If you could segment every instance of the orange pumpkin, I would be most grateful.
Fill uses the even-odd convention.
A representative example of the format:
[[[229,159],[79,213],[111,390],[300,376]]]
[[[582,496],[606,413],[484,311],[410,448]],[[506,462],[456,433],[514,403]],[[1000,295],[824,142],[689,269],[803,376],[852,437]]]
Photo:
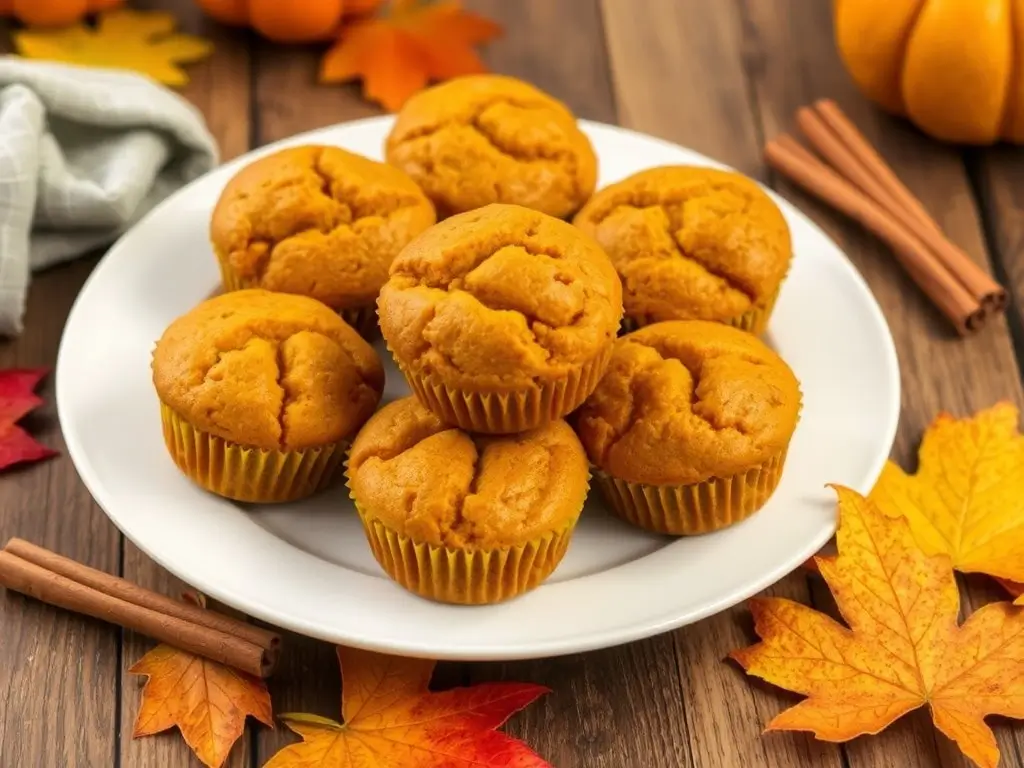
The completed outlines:
[[[1001,139],[1024,144],[1024,0],[834,0],[835,39],[844,64],[861,90],[886,110],[909,118],[925,132],[944,141],[974,144],[991,144]]]
[[[66,26],[74,23],[91,13],[108,10],[123,4],[124,0],[0,0],[0,15],[12,15],[21,22],[29,26],[46,27]]]
[[[212,17],[224,23],[239,26],[250,26],[270,40],[287,43],[308,42],[328,39],[338,28],[344,16],[363,14],[375,10],[382,0],[197,0],[198,4]]]

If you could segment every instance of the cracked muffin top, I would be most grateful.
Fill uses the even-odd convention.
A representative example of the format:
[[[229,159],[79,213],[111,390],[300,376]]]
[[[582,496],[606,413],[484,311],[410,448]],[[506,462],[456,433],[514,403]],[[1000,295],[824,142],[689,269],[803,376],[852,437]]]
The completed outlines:
[[[405,103],[386,142],[386,159],[416,180],[437,206],[441,217],[498,202],[518,204],[564,219],[580,208],[595,189],[598,161],[588,138],[578,128],[575,117],[564,104],[525,82],[504,75],[475,75],[453,79],[416,94]]]
[[[786,449],[796,426],[801,402],[798,380],[784,361],[755,336],[719,323],[699,321],[677,321],[652,324],[617,340],[610,367],[594,392],[577,413],[576,428],[593,464],[613,476],[631,482],[651,484],[694,484],[715,477],[727,477],[758,466]]]
[[[648,322],[682,319],[729,320],[755,307],[764,307],[786,276],[791,259],[790,232],[781,211],[757,183],[737,173],[697,167],[673,166],[645,170],[599,191],[574,218],[575,225],[595,238],[611,258],[622,280],[626,316]]]
[[[211,240],[220,261],[246,287],[261,287],[269,290],[311,296],[336,309],[372,305],[387,276],[390,263],[405,244],[436,221],[435,210],[416,183],[398,169],[334,147],[300,146],[275,152],[248,165],[229,181],[216,206],[211,221]]]
[[[196,428],[241,445],[270,450],[311,448],[347,439],[370,417],[379,402],[384,383],[383,368],[373,348],[325,304],[303,297],[252,289],[232,292],[209,299],[172,322],[156,345],[152,363],[154,384],[161,401]]]
[[[378,300],[381,331],[400,364],[425,376],[439,376],[449,383],[470,387],[515,389],[562,376],[604,352],[615,337],[622,314],[620,283],[608,258],[592,240],[567,223],[522,207],[496,204],[450,218],[429,229],[407,246],[392,264],[391,275]]]
[[[589,475],[587,458],[574,431],[561,419],[533,431],[507,436],[476,436],[444,424],[412,396],[388,404],[374,415],[354,440],[347,468],[351,493],[365,514],[380,520],[387,527],[419,542],[455,548],[494,548],[520,545],[576,522],[587,494]]]

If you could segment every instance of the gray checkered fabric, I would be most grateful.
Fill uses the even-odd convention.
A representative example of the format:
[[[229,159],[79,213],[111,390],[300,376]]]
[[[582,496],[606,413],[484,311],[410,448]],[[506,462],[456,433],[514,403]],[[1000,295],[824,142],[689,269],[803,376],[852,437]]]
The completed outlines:
[[[200,113],[183,98],[151,80],[129,72],[84,68],[3,56],[0,60],[0,337],[19,333],[31,273],[110,243],[164,197],[217,165],[217,149]]]

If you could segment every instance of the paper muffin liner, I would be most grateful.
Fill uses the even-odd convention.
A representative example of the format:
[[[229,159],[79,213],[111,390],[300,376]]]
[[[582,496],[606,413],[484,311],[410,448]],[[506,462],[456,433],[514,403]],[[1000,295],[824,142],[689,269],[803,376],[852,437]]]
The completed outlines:
[[[372,342],[379,334],[379,327],[377,321],[377,312],[375,302],[366,305],[343,308],[336,310],[343,320],[354,329],[365,339]],[[239,276],[226,260],[218,254],[218,263],[220,268],[223,291],[228,292],[262,287],[258,281],[243,278]]]
[[[598,487],[617,515],[627,522],[653,532],[677,536],[707,533],[727,527],[750,516],[764,505],[778,486],[786,456],[786,449],[759,466],[733,476],[722,478],[714,477],[702,482],[688,485],[654,485],[630,482],[616,478],[600,470],[594,472]]]
[[[239,502],[270,503],[293,501],[309,496],[326,486],[332,479],[345,453],[346,443],[334,443],[316,448],[301,450],[268,450],[245,447],[228,441],[194,427],[161,401],[161,413],[165,443],[172,458],[181,471],[194,482],[210,492]]]
[[[596,357],[559,380],[535,388],[502,392],[481,392],[464,390],[446,384],[438,378],[423,376],[407,368],[391,353],[418,399],[439,418],[446,423],[455,425],[466,431],[491,434],[512,434],[537,428],[571,413],[593,392],[604,373],[611,358],[613,344],[609,344]]]
[[[421,597],[442,602],[469,605],[493,604],[518,596],[535,588],[550,576],[564,556],[575,526],[575,520],[562,530],[546,534],[523,545],[493,549],[457,549],[417,542],[405,535],[396,532],[368,514],[357,504],[367,539],[376,560],[387,574],[400,585]]]
[[[766,329],[781,289],[781,285],[767,299],[764,304],[755,307],[734,318],[722,319],[715,321],[731,326],[758,336],[763,335]],[[646,317],[638,317],[624,316],[620,325],[620,335],[626,334],[658,321]]]
[[[763,305],[756,306],[737,317],[723,322],[729,325],[758,336],[762,335],[767,328],[769,320],[780,293],[780,285],[767,299]]]

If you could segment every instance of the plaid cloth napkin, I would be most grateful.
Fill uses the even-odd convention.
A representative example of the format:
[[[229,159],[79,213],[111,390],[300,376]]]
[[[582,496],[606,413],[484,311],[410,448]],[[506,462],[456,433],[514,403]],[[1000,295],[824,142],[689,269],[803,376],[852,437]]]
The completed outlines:
[[[19,334],[31,272],[76,257],[111,242],[165,196],[217,165],[217,148],[199,112],[179,96],[151,80],[129,72],[86,68],[0,56],[0,336]]]

